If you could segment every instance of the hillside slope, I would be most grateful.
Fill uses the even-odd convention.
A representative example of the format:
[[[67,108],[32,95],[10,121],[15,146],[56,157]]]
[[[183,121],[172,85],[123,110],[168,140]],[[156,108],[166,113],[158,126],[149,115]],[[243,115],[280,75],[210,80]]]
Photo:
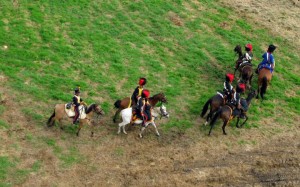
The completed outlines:
[[[300,161],[299,127],[300,102],[299,93],[300,83],[299,72],[298,27],[292,24],[288,35],[269,32],[270,28],[260,17],[273,13],[275,9],[289,16],[290,23],[297,23],[298,4],[288,4],[292,11],[285,11],[285,6],[276,6],[265,9],[268,2],[263,1],[255,6],[260,14],[245,14],[253,10],[246,8],[240,13],[239,1],[175,1],[121,1],[44,1],[26,1],[0,2],[0,76],[0,139],[2,143],[0,151],[0,186],[172,186],[231,186],[300,185],[299,167]],[[206,135],[210,127],[202,126],[204,120],[198,116],[206,100],[222,87],[223,77],[226,72],[232,72],[236,57],[233,53],[234,46],[238,44],[244,45],[250,41],[254,46],[255,66],[261,61],[260,56],[271,42],[279,47],[275,52],[276,68],[272,82],[268,89],[265,101],[257,100],[253,102],[249,111],[249,120],[245,128],[237,129],[232,125],[227,127],[228,135],[223,137],[219,122],[210,138]],[[164,92],[168,99],[167,109],[170,113],[170,119],[158,121],[161,137],[157,138],[150,127],[142,140],[137,137],[138,127],[134,128],[125,135],[116,135],[117,127],[111,120],[114,111],[113,104],[115,100],[131,95],[139,76],[146,76],[149,81],[147,85],[152,94]],[[58,126],[49,129],[44,125],[52,112],[55,104],[68,102],[72,98],[73,88],[80,85],[82,89],[83,97],[88,103],[99,103],[106,112],[105,116],[95,121],[98,126],[92,139],[88,127],[82,129],[80,138],[75,136],[76,126],[70,126],[68,121],[64,121],[65,129],[61,131]],[[282,24],[281,19],[272,19],[271,26],[280,29]],[[253,87],[257,86],[255,77]]]

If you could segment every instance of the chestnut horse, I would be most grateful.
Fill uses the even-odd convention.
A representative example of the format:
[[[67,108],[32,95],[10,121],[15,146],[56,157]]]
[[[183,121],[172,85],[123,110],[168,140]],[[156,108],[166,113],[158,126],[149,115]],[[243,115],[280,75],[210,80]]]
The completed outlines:
[[[95,104],[92,104],[85,110],[85,106],[81,108],[86,111],[84,111],[86,115],[87,116],[83,119],[79,119],[79,126],[76,135],[79,136],[79,133],[84,124],[86,123],[91,126],[91,136],[93,136],[93,128],[94,126],[89,123],[89,119],[90,121],[92,117],[95,112],[97,115],[103,115],[104,113],[104,112],[99,105]],[[60,128],[63,129],[62,122],[61,124],[62,119],[67,118],[68,118],[68,116],[65,110],[65,104],[57,104],[56,103],[55,108],[53,113],[48,120],[47,125],[48,127],[52,127],[55,123],[55,121],[58,121],[59,123]],[[74,119],[69,117],[69,119]],[[82,110],[81,112],[83,112]]]
[[[205,117],[204,116],[210,106],[210,110],[206,118],[206,121],[204,125],[208,125],[207,124],[210,120],[214,113],[222,106],[227,102],[227,97],[224,91],[223,93],[218,92],[217,94],[212,97],[207,101],[203,107],[201,114],[201,117]]]
[[[234,49],[234,53],[235,51],[238,55],[238,59],[236,60],[236,64],[234,74],[235,75],[237,69],[240,72],[239,77],[239,82],[244,83],[246,84],[248,89],[252,88],[251,87],[253,74],[252,64],[249,62],[243,62],[244,55],[242,53],[242,49],[240,45],[237,45]]]
[[[235,108],[236,107],[230,104],[226,104],[219,109],[214,116],[210,124],[211,127],[208,135],[210,135],[213,128],[218,118],[221,118],[223,121],[223,127],[222,125],[223,134],[226,135],[225,128],[228,123],[235,117],[238,116],[236,117],[240,118],[240,114],[239,110]],[[255,90],[252,90],[248,95],[248,96],[246,100],[247,106],[248,108],[250,104],[252,99],[256,96],[256,94]],[[246,119],[242,125],[240,126],[243,126],[248,119],[248,118],[245,112]],[[238,110],[238,114],[234,115],[234,111],[235,109]],[[238,119],[236,124],[236,128],[237,126],[239,129],[238,122],[239,124],[239,119]],[[242,97],[241,101],[243,99]]]
[[[266,68],[262,68],[259,72],[258,79],[258,88],[257,92],[258,92],[257,96],[257,100],[259,97],[259,93],[261,97],[263,100],[264,98],[264,94],[266,93],[267,87],[270,82],[272,78],[272,74],[270,70]]]
[[[127,97],[121,100],[117,100],[114,104],[115,108],[117,108],[118,109],[115,114],[113,118],[113,121],[116,122],[116,119],[121,110],[131,107],[132,105],[130,97]],[[149,98],[149,102],[152,107],[156,107],[155,106],[158,102],[167,103],[167,100],[165,94],[161,92]]]

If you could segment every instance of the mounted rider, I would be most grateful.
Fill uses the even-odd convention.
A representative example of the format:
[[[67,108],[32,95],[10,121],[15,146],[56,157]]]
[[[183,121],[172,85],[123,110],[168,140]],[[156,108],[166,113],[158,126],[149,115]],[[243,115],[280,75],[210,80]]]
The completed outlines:
[[[74,95],[72,99],[73,102],[75,115],[73,119],[73,124],[75,124],[79,121],[78,119],[80,114],[79,113],[79,106],[81,105],[85,105],[85,104],[80,96],[80,87],[77,87],[74,91]]]
[[[233,86],[230,84],[232,83],[234,79],[234,75],[230,73],[227,73],[225,78],[225,82],[223,84],[223,91],[226,95],[227,97],[227,101],[230,102],[231,102],[232,98],[232,94],[234,93]]]
[[[252,66],[251,62],[253,57],[253,51],[252,53],[253,49],[252,44],[249,43],[245,45],[245,51],[246,51],[244,55],[243,56],[242,61],[241,61],[239,65],[238,63],[237,69],[241,69],[243,67],[247,64]]]
[[[142,126],[145,126],[145,123],[148,121],[152,120],[151,108],[152,108],[151,104],[149,102],[150,91],[146,89],[145,88],[142,92],[141,99],[139,100],[138,107],[138,111],[139,115],[138,115],[143,121]]]
[[[270,45],[269,46],[267,52],[265,52],[262,56],[263,60],[258,66],[256,71],[255,72],[257,73],[261,70],[259,69],[265,68],[269,69],[271,72],[272,73],[275,67],[275,61],[274,57],[272,53],[275,51],[276,48],[277,47],[272,44]]]
[[[146,85],[147,81],[147,79],[142,77],[141,79],[140,77],[138,84],[140,85],[136,87],[131,97],[132,105],[133,108],[137,105],[139,100],[141,97],[144,85]]]
[[[245,114],[248,108],[247,103],[244,102],[246,101],[241,99],[241,94],[245,92],[246,86],[245,84],[241,83],[236,86],[236,92],[234,94],[233,100],[232,104],[237,108],[235,109],[238,109],[236,113],[239,114],[240,114],[240,118],[245,118]]]

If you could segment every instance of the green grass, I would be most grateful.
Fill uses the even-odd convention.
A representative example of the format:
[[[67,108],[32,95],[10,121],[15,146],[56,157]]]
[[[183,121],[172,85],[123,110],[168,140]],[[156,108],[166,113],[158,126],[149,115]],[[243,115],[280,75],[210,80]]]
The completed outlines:
[[[62,1],[54,0],[30,1],[20,0],[16,6],[9,1],[0,1],[0,75],[7,77],[6,86],[13,90],[17,103],[21,103],[21,110],[32,125],[43,126],[53,110],[54,104],[70,102],[74,88],[80,85],[83,99],[89,104],[94,103],[100,104],[108,116],[114,113],[113,104],[115,100],[130,96],[136,86],[138,78],[144,76],[148,79],[147,87],[153,94],[164,92],[168,99],[167,109],[170,114],[170,119],[159,127],[166,132],[176,130],[183,132],[198,125],[197,119],[205,102],[221,88],[225,72],[233,72],[235,57],[233,51],[234,45],[251,42],[254,46],[255,66],[260,62],[260,57],[270,42],[279,46],[275,52],[276,68],[271,85],[268,89],[265,102],[254,100],[249,110],[249,119],[244,128],[262,128],[262,118],[272,118],[287,128],[296,123],[292,120],[300,114],[300,104],[299,91],[300,79],[298,73],[300,57],[297,48],[289,44],[282,38],[272,35],[264,28],[250,24],[246,21],[235,16],[233,10],[224,7],[217,1],[200,0],[203,11],[199,11],[199,5],[192,1],[116,1],[102,1],[98,0]],[[25,139],[32,143],[41,139],[42,144],[52,149],[54,154],[60,159],[62,167],[71,167],[83,159],[75,145],[66,148],[59,146],[58,141],[64,141],[77,131],[77,127],[67,125],[64,131],[64,137],[59,140],[51,138],[37,137],[29,133],[25,135]],[[16,169],[9,159],[0,157],[5,165],[1,171],[0,178],[6,179],[8,170],[13,168],[19,176],[15,183],[25,180],[29,172],[37,172],[42,165],[38,160],[30,169]],[[10,129],[10,124],[0,119],[0,129]],[[118,148],[113,152],[118,156],[125,154],[123,149]],[[199,133],[207,133],[208,129],[200,126]],[[257,78],[255,74],[252,87],[257,88]],[[7,106],[0,105],[0,114],[4,113]],[[30,105],[22,105],[25,99],[30,99]],[[232,129],[231,133],[238,137],[240,132]],[[182,25],[176,25],[173,18],[178,18]],[[241,140],[240,145],[251,143]],[[275,128],[271,133],[279,133]],[[8,46],[7,50],[2,49],[4,45]],[[184,4],[190,5],[188,11]],[[105,125],[111,125],[109,120]],[[225,22],[228,26],[222,27]]]

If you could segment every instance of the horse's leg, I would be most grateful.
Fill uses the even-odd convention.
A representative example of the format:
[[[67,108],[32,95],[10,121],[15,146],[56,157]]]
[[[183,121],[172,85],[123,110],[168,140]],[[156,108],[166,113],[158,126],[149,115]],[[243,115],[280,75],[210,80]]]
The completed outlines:
[[[125,135],[126,134],[127,134],[125,130],[125,127],[127,123],[128,122],[124,121],[120,123],[119,122],[118,134],[120,134],[121,130],[122,128]]]
[[[142,126],[140,131],[139,136],[141,139],[143,137],[142,134],[144,130],[145,130],[149,123],[148,122],[144,125],[146,126]]]
[[[258,85],[257,94],[256,99],[259,99],[260,87],[260,85]]]
[[[239,128],[241,127],[239,126],[238,125],[240,118],[241,117],[237,117],[236,127]]]
[[[91,124],[89,123],[91,130],[91,137],[93,137],[94,133],[94,129],[95,125],[93,123]]]
[[[225,135],[227,135],[226,131],[225,133],[225,128],[229,122],[229,120],[225,120],[222,127],[223,133]]]
[[[161,136],[160,135],[156,126],[155,122],[153,121],[151,124],[154,126],[156,133],[157,136]]]
[[[76,134],[78,137],[79,135],[79,133],[80,131],[83,126],[83,120],[80,120],[80,121],[77,133]]]
[[[116,119],[118,115],[122,109],[120,107],[116,112],[113,118],[113,121],[115,124],[116,120]]]
[[[206,126],[208,123],[211,117],[212,113],[211,109],[209,113],[207,116],[206,121],[204,125]]]
[[[62,119],[59,119],[58,121],[60,129],[63,130],[64,128],[62,123]]]
[[[245,115],[246,117],[245,121],[241,124],[241,126],[242,128],[248,119],[247,115]]]

